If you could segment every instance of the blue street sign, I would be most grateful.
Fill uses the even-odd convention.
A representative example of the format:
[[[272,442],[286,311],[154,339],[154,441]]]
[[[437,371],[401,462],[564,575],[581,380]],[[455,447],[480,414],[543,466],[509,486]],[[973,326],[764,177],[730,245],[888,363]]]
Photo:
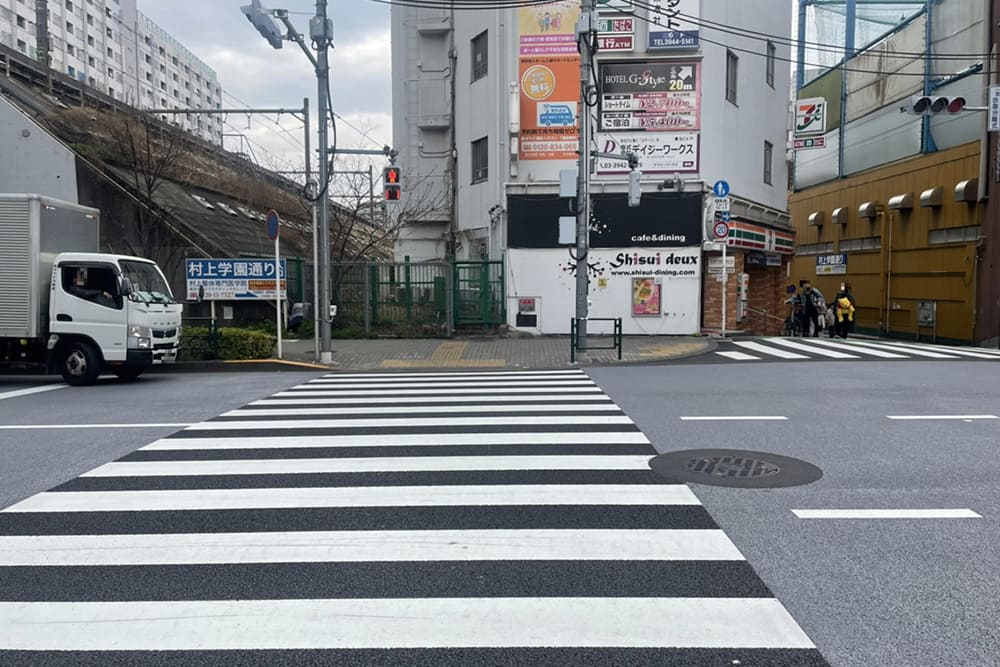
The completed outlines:
[[[723,180],[717,180],[713,186],[713,192],[717,198],[723,198],[728,196],[730,192],[730,186],[727,181]]]
[[[727,223],[731,221],[731,211],[723,211],[719,213],[719,219],[722,221]]]
[[[271,209],[267,214],[266,221],[266,226],[268,238],[273,241],[278,237],[279,231],[279,218],[277,212]]]

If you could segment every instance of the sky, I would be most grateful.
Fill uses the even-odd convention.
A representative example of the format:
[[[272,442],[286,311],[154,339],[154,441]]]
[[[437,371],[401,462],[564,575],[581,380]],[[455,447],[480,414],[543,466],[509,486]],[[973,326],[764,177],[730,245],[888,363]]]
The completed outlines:
[[[303,98],[308,97],[312,112],[312,149],[316,147],[316,114],[317,85],[314,68],[296,43],[285,41],[282,49],[274,50],[247,20],[239,8],[251,0],[138,0],[138,9],[215,70],[223,91],[223,108],[302,108]],[[376,149],[392,143],[389,5],[370,0],[328,0],[327,15],[333,22],[334,47],[330,52],[331,93],[337,120],[338,147]],[[252,152],[260,164],[273,169],[301,169],[304,163],[303,125],[292,117],[227,115],[223,128],[224,134],[245,134],[251,143],[237,137],[224,137],[226,149]],[[308,21],[316,12],[316,0],[264,0],[263,7],[288,9],[290,19],[300,33],[308,35]],[[383,159],[376,159],[376,166],[386,163]]]

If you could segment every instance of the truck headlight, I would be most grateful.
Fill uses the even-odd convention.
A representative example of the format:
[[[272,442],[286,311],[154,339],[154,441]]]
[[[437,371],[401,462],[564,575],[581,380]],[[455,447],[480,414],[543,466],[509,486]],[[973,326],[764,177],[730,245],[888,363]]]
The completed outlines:
[[[127,349],[134,349],[147,350],[152,349],[152,328],[138,325],[129,325]]]
[[[137,325],[130,325],[128,334],[130,337],[152,339],[152,329],[149,327]]]

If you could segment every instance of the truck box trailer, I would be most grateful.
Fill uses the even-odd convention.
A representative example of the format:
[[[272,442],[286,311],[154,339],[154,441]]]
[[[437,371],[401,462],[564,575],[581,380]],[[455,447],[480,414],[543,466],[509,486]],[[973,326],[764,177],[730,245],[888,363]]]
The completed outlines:
[[[93,384],[101,372],[111,372],[124,379],[133,379],[154,363],[175,362],[180,343],[182,305],[174,300],[161,270],[149,259],[100,252],[99,231],[100,211],[36,194],[0,194],[0,370],[19,372],[30,371],[59,372],[70,385]]]

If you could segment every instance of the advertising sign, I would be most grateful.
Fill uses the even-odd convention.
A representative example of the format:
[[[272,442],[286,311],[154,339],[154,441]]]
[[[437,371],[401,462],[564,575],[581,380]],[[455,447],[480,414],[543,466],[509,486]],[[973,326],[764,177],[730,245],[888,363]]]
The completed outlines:
[[[1000,86],[996,85],[988,86],[988,131],[992,132],[996,132],[1000,131]]]
[[[793,146],[794,150],[801,150],[826,148],[825,137],[820,136],[818,137],[797,138],[793,139]]]
[[[634,17],[622,17],[602,16],[599,20],[598,47],[600,52],[615,51],[631,51],[634,47]]]
[[[651,277],[640,277],[632,279],[632,300],[631,307],[633,316],[659,316],[661,312],[661,280],[650,276]]]
[[[822,134],[826,133],[827,117],[827,107],[825,98],[807,98],[795,101],[795,127],[794,132],[795,136]]]
[[[520,55],[525,56],[564,54],[577,54],[575,27],[580,14],[580,4],[578,0],[557,0],[549,3],[524,6],[519,9]]]
[[[662,50],[677,49],[693,50],[699,48],[699,34],[698,23],[700,16],[700,0],[649,0],[649,19],[652,24],[649,28],[647,50]]]
[[[600,113],[600,129],[609,131],[647,130],[656,131],[668,130],[687,131],[700,129],[700,63],[695,61],[649,61],[643,62],[619,62],[601,63],[599,73],[601,88]]]
[[[847,254],[820,255],[816,256],[816,275],[845,275],[847,267]]]
[[[596,140],[600,152],[613,153],[635,153],[639,158],[639,169],[645,174],[668,173],[690,173],[699,171],[699,154],[700,138],[698,132],[673,132],[643,133],[597,133]],[[596,164],[596,174],[603,175],[625,174],[629,171],[626,161],[598,157]]]
[[[578,56],[558,56],[537,59],[521,57],[520,78],[521,83],[519,160],[576,160],[578,148],[578,121],[577,117],[580,61]]]
[[[275,286],[275,259],[249,259],[245,258],[217,259],[186,259],[187,299],[194,299],[198,297],[199,287],[204,287],[204,300],[229,300],[264,299],[273,300],[277,298]],[[286,260],[281,260],[281,288],[283,299],[287,290],[286,277]]]

